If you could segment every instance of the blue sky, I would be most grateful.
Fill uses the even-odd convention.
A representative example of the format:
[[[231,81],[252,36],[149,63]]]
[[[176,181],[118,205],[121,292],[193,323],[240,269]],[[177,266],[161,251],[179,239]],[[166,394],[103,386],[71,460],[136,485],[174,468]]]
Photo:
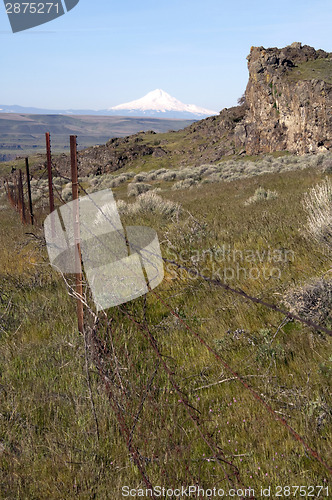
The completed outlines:
[[[75,8],[63,16],[42,26],[16,34],[12,34],[3,2],[0,3],[0,40],[1,46],[0,103],[51,108],[102,109],[141,97],[149,91],[160,88],[182,101],[215,110],[234,105],[245,89],[248,77],[246,59],[252,45],[271,47],[282,47],[296,41],[332,52],[332,0],[280,0],[273,2],[258,0],[203,0],[122,0],[117,2],[112,0],[81,0]]]

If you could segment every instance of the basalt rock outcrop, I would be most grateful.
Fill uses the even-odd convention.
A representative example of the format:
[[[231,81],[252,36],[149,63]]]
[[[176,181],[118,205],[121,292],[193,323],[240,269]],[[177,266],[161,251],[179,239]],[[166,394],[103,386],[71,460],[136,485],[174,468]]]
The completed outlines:
[[[332,146],[332,54],[298,43],[294,43],[282,49],[257,47],[252,47],[248,58],[249,80],[245,94],[245,98],[248,108],[243,120],[234,131],[236,146],[245,147],[247,154],[256,154],[284,150],[300,154],[329,150]]]

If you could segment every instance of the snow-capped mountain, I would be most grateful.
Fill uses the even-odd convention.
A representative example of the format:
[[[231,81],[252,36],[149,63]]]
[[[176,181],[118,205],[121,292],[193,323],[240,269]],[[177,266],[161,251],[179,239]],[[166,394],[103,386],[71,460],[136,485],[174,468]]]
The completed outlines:
[[[192,104],[184,104],[161,89],[157,89],[137,100],[115,106],[108,109],[100,110],[69,109],[65,110],[43,109],[31,107],[24,107],[16,105],[5,105],[0,103],[0,114],[5,113],[48,114],[75,115],[101,115],[110,116],[114,115],[118,116],[147,117],[196,120],[210,116],[220,114],[212,110],[201,108]]]
[[[172,118],[202,118],[213,115],[218,115],[217,111],[201,108],[193,104],[185,104],[170,95],[166,92],[160,89],[153,90],[140,99],[136,100],[109,108],[109,112],[113,114],[137,116],[154,116]]]

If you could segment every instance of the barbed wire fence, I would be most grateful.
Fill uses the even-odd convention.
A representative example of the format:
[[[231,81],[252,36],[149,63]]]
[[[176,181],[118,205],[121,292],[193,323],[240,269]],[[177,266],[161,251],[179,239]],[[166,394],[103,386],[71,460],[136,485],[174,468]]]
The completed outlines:
[[[211,473],[216,485],[225,484],[235,488],[246,488],[240,471],[234,462],[234,457],[228,455],[223,448],[218,424],[213,417],[198,407],[192,393],[183,382],[183,375],[174,358],[164,351],[165,341],[158,333],[158,328],[149,326],[146,316],[146,298],[142,304],[141,318],[137,318],[128,304],[116,307],[121,322],[129,327],[127,332],[135,332],[135,340],[142,348],[142,358],[138,359],[133,355],[128,342],[123,342],[124,337],[114,327],[115,320],[105,312],[95,314],[86,280],[82,277],[82,290],[78,293],[76,283],[63,276],[69,293],[84,306],[84,323],[82,333],[85,345],[86,371],[97,440],[101,437],[90,377],[89,361],[93,363],[103,384],[113,412],[129,454],[147,487],[153,489],[153,477],[159,476],[164,478],[165,483],[172,484],[177,477],[182,484],[204,483],[204,472],[207,466],[220,469],[221,477],[215,472]],[[327,472],[332,473],[332,469],[326,462],[287,421],[275,411],[247,381],[248,377],[235,371],[207,341],[159,294],[152,289],[155,300],[169,311],[189,337],[206,349],[220,366],[256,400],[276,422],[285,428],[313,459],[320,463]],[[234,294],[243,300],[258,304],[283,315],[284,321],[295,320],[315,330],[332,336],[331,330],[276,306],[240,289],[233,288],[219,280],[197,273],[197,269],[188,267],[164,257],[164,262],[186,271],[216,289],[220,288],[227,293]],[[6,181],[5,186],[9,202],[22,214],[22,203],[24,206],[24,194]],[[202,447],[209,451],[209,456],[199,460],[193,458]],[[62,175],[51,161],[51,169],[64,181],[71,182],[73,178]],[[55,188],[57,203],[64,203],[60,191]],[[91,197],[79,181],[75,181],[85,195]],[[113,221],[98,207],[111,225]],[[39,181],[46,174],[46,169],[39,175]],[[151,430],[151,414],[154,425]]]

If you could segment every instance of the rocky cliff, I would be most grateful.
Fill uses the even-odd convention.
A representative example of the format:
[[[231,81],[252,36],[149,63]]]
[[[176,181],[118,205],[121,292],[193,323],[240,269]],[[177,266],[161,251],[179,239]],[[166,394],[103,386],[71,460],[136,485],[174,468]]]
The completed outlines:
[[[332,147],[332,54],[298,43],[294,43],[282,49],[257,47],[252,47],[248,58],[249,80],[245,94],[245,98],[248,108],[245,116],[241,123],[237,125],[234,131],[236,146],[245,147],[247,154],[256,154],[284,150],[300,154],[327,150]]]

